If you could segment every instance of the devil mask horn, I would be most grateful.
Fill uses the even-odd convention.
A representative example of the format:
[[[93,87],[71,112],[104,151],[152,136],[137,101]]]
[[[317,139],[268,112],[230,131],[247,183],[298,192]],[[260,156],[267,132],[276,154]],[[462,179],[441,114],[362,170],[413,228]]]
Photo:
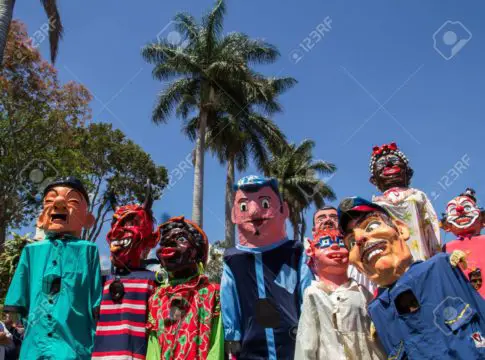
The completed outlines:
[[[153,203],[152,188],[150,179],[148,179],[146,185],[146,193],[144,202],[142,206],[146,211],[150,211],[152,207]]]

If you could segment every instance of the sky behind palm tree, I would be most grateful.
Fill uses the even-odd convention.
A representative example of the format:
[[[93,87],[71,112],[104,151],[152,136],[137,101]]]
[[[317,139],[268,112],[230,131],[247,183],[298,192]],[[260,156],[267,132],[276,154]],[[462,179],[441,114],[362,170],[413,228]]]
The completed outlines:
[[[409,1],[405,2],[316,0],[302,2],[274,0],[229,0],[224,31],[241,31],[254,38],[262,38],[278,47],[282,55],[276,64],[257,68],[266,75],[293,76],[300,82],[280,98],[285,112],[274,117],[290,141],[298,143],[307,137],[316,141],[314,157],[337,164],[338,170],[329,182],[339,198],[356,194],[369,198],[377,192],[369,182],[368,162],[372,146],[395,141],[407,155],[415,172],[412,185],[425,191],[433,202],[438,214],[442,212],[447,201],[469,186],[475,188],[480,204],[485,204],[484,164],[482,142],[485,131],[484,108],[485,26],[483,22],[484,2],[434,1]],[[75,80],[85,84],[96,98],[92,103],[94,121],[111,122],[144,148],[158,162],[174,172],[174,184],[164,198],[155,204],[155,212],[191,216],[193,169],[187,160],[194,146],[181,134],[181,123],[176,118],[158,127],[151,122],[152,109],[162,84],[152,79],[150,66],[140,56],[141,47],[159,36],[170,36],[177,41],[169,21],[178,11],[187,11],[198,18],[213,6],[213,0],[170,1],[146,0],[139,3],[106,0],[101,2],[59,1],[65,32],[56,65],[62,81]],[[225,168],[208,155],[206,161],[204,227],[212,242],[224,238],[224,192]],[[40,47],[45,59],[49,56],[48,39],[42,40],[41,28],[45,21],[43,10],[27,1],[18,1],[14,16],[27,24],[28,30]],[[108,252],[103,233],[98,242],[102,255]],[[439,54],[433,45],[433,35],[436,31]],[[312,223],[310,211],[306,223]]]

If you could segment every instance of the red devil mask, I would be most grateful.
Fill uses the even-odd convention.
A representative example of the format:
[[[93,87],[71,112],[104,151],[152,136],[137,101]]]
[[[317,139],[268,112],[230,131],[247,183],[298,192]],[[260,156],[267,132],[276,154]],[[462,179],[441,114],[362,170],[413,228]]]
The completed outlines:
[[[151,210],[151,197],[149,194],[143,205],[127,205],[118,207],[113,215],[113,219],[111,228],[107,235],[107,240],[110,247],[111,256],[111,260],[114,265],[119,268],[126,268],[131,269],[140,267],[141,259],[144,259],[152,248],[156,246],[156,237],[153,231],[154,223]]]

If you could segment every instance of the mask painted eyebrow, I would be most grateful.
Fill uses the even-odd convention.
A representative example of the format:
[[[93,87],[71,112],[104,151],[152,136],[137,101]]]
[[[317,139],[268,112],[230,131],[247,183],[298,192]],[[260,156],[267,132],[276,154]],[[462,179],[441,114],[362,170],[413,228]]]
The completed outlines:
[[[247,198],[241,198],[237,201],[239,202],[237,203],[246,202],[249,200]]]

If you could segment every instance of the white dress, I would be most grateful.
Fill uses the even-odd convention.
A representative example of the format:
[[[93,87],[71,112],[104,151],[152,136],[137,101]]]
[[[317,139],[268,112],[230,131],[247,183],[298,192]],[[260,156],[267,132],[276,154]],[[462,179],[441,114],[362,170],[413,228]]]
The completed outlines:
[[[339,287],[333,292],[325,288],[324,284],[314,281],[305,291],[302,313],[299,322],[297,337],[296,341],[295,360],[319,360],[323,359],[340,360],[378,360],[387,358],[378,340],[370,340],[370,327],[371,321],[367,312],[367,304],[372,298],[371,294],[351,278],[348,283]]]

